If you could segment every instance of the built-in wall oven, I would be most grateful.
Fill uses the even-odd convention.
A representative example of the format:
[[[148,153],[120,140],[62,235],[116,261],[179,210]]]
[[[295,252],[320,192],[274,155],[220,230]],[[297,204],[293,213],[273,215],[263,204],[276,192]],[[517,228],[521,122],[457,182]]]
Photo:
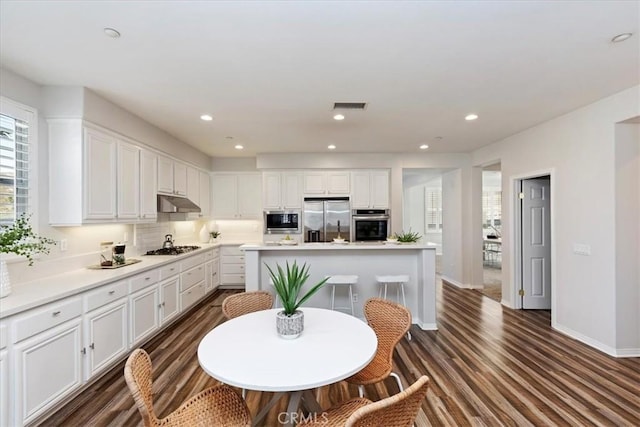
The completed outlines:
[[[352,214],[351,241],[369,242],[374,241],[386,241],[390,229],[389,222],[389,209],[353,209]]]
[[[264,210],[264,234],[297,234],[301,233],[301,210]]]

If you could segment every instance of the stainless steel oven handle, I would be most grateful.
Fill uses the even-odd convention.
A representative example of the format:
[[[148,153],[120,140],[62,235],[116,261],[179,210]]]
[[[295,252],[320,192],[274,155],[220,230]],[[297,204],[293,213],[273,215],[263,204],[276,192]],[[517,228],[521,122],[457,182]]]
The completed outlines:
[[[388,220],[389,218],[390,217],[385,215],[381,216],[355,216],[356,215],[352,216],[353,221],[354,220]]]

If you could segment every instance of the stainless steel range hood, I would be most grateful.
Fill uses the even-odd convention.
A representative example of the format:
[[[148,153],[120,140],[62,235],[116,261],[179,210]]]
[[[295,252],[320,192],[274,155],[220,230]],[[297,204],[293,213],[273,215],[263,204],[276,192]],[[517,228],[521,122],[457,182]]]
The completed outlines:
[[[201,212],[200,207],[186,197],[182,197],[167,195],[157,194],[157,207],[159,213],[197,213]]]

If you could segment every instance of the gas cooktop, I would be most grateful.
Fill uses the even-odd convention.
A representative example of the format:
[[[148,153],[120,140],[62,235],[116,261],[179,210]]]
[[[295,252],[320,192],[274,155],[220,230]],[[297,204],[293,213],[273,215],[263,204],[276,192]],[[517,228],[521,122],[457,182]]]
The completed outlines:
[[[162,248],[153,250],[146,252],[146,255],[178,255],[190,252],[195,250],[200,249],[200,246],[172,246],[174,247]]]

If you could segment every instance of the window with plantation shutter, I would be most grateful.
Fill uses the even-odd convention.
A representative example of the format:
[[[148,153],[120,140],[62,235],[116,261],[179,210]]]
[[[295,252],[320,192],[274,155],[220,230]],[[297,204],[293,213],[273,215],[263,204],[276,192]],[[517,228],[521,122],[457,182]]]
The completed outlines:
[[[425,197],[425,217],[426,231],[442,231],[442,192],[440,189],[426,188]]]

